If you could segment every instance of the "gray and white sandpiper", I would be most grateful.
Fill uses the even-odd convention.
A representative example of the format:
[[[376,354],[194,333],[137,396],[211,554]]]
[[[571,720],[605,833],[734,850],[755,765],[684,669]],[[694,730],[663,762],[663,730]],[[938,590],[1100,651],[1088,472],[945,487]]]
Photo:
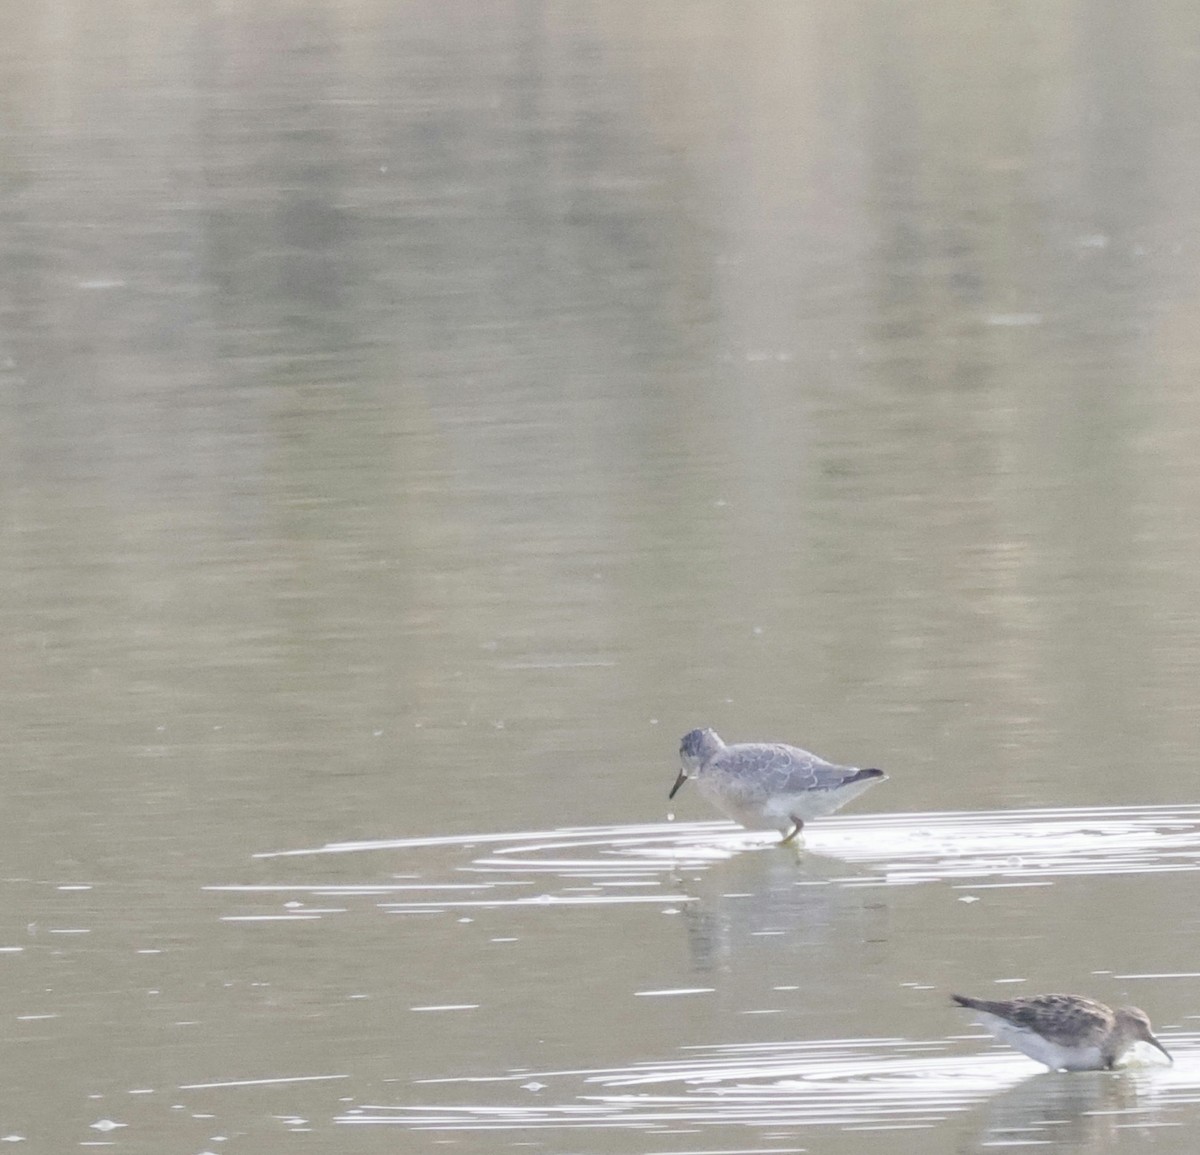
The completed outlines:
[[[1171,1062],[1173,1058],[1153,1034],[1148,1016],[1139,1008],[1126,1006],[1114,1009],[1086,997],[1068,994],[1048,994],[1003,1000],[985,1000],[954,994],[953,1002],[974,1012],[978,1022],[995,1037],[1054,1070],[1071,1071],[1113,1069],[1139,1041],[1157,1048]]]
[[[724,814],[748,829],[779,829],[784,845],[797,838],[806,820],[831,814],[887,775],[881,769],[836,765],[800,748],[782,744],[752,743],[726,745],[713,729],[694,729],[683,737],[680,750],[681,770],[669,794],[671,799],[686,781],[693,778],[704,797]]]

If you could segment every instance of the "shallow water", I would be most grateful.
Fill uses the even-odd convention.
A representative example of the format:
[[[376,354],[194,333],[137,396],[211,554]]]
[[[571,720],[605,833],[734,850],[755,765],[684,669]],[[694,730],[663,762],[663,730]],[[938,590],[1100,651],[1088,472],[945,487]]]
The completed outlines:
[[[859,1130],[919,1131],[935,1151],[998,1141],[1093,1151],[1153,1129],[1190,1127],[1200,1081],[1200,1050],[1191,1001],[1190,928],[1161,926],[1151,906],[1186,898],[1200,843],[1200,806],[840,816],[814,824],[799,852],[715,821],[334,842],[320,847],[264,850],[244,862],[237,881],[208,882],[193,896],[173,885],[60,884],[54,925],[28,925],[4,950],[19,978],[8,996],[30,1080],[24,1102],[36,1105],[39,1053],[65,1091],[71,1040],[90,1030],[112,1056],[103,1072],[78,1070],[60,1116],[126,1147],[243,1137],[257,1146],[294,1131],[323,1135],[342,1150],[373,1150],[380,1130],[388,1149],[421,1150],[432,1140],[476,1151],[532,1143],[549,1150],[776,1151],[807,1146],[810,1128],[850,1150]],[[1046,988],[1064,956],[1074,961],[1074,986],[1150,1005],[1176,1065],[1070,1077],[1049,1074],[1021,1055],[994,1047],[946,1002],[952,986],[1018,991]],[[1076,941],[1068,931],[1083,910],[1104,910],[1124,933]],[[47,884],[10,878],[7,889],[34,906]],[[150,893],[181,899],[173,932]],[[119,1022],[92,1017],[113,1005],[124,1009]],[[1144,970],[1149,939],[1161,964]],[[34,996],[43,974],[55,984]],[[67,1138],[43,1122],[39,1134]]]
[[[120,1122],[124,1144],[177,1142],[203,1122],[257,1145],[299,1130],[341,1150],[423,1150],[431,1143],[466,1150],[790,1151],[819,1142],[851,1151],[860,1132],[921,1132],[926,1148],[1056,1144],[1063,1150],[1103,1150],[1151,1130],[1193,1127],[1200,1096],[1200,1035],[1187,993],[1200,973],[1132,970],[1144,953],[1134,928],[1120,942],[1064,942],[1054,928],[1111,886],[1114,918],[1135,927],[1138,907],[1198,868],[1200,806],[842,816],[814,824],[799,852],[720,822],[690,822],[329,843],[320,847],[259,851],[252,880],[208,883],[210,942],[141,955],[167,996],[182,953],[201,951],[211,990],[193,994],[195,1018],[158,1024],[176,1039],[156,1043],[188,1079],[161,1079],[161,1052],[148,1039],[132,1049],[137,1086],[93,1076],[96,1122]],[[1046,987],[1054,955],[1076,958],[1075,983],[1103,997],[1151,1003],[1174,1066],[1145,1061],[1122,1072],[1057,1076],[992,1042],[947,1003],[947,991],[974,974],[972,989],[1031,991]],[[88,952],[64,945],[57,953],[82,964]],[[49,1041],[53,1019],[24,1027]],[[78,905],[95,891],[65,892]],[[878,1033],[846,1033],[868,1021]],[[1024,971],[1003,969],[1020,956]]]
[[[5,837],[0,848],[0,1139],[23,1151],[532,1151],[592,1155],[881,1150],[928,1155],[1023,1144],[1070,1151],[1193,1151],[1200,1048],[1196,921],[1200,634],[1200,409],[1195,388],[1200,200],[1195,6],[812,3],[506,3],[468,16],[439,0],[203,6],[17,5],[1,15],[0,592]],[[704,724],[735,740],[785,740],[890,776],[839,816],[812,823],[799,853],[715,821],[693,789],[668,802],[680,734]],[[1146,1007],[1177,1063],[1067,1078],[992,1045],[946,996],[1065,989]]]

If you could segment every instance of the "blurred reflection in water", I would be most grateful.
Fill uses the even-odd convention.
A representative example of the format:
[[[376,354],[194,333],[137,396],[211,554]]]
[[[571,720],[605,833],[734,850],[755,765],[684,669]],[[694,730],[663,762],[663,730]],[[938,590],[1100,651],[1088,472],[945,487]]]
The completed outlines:
[[[1065,1150],[1110,1150],[1121,1129],[1130,1127],[1130,1113],[1138,1107],[1140,1095],[1139,1077],[1128,1073],[1084,1072],[1077,1078],[1065,1073],[1045,1071],[1026,1079],[991,1099],[981,1111],[983,1126],[977,1141],[980,1147],[1029,1143],[1051,1143]],[[1143,1115],[1139,1122],[1152,1123]]]
[[[803,984],[805,1002],[826,998],[840,986],[840,977],[825,973],[829,960],[849,952],[861,953],[866,943],[878,937],[886,916],[871,892],[841,887],[836,882],[858,872],[841,861],[812,854],[793,855],[770,847],[715,864],[696,880],[677,883],[683,891],[699,900],[683,909],[693,970],[701,973],[728,966],[731,957],[753,949],[756,943],[764,950],[779,949],[762,939],[785,938],[797,981]],[[861,873],[865,879],[873,873],[864,868]]]

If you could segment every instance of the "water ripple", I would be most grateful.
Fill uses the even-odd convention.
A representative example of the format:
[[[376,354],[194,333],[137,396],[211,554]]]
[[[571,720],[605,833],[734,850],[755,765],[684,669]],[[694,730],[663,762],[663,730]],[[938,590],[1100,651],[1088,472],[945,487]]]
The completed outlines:
[[[992,1136],[1024,1130],[1032,1141],[1044,1143],[1046,1133],[1073,1121],[1085,1126],[1089,1115],[1140,1113],[1138,1122],[1150,1122],[1182,1103],[1192,1103],[1200,1089],[1200,1034],[1177,1033],[1169,1037],[1177,1066],[1066,1075],[1044,1073],[1016,1052],[989,1049],[967,1054],[955,1049],[959,1041],[870,1038],[684,1048],[679,1058],[608,1069],[534,1072],[416,1081],[413,1094],[417,1102],[365,1105],[338,1116],[335,1122],[348,1125],[393,1125],[429,1131],[506,1131],[516,1129],[668,1128],[738,1125],[772,1129],[819,1126],[878,1130],[928,1128],[981,1104],[989,1105],[983,1129]],[[469,1085],[474,1103],[431,1103],[438,1093],[462,1091]]]
[[[1148,806],[1116,808],[1035,809],[982,812],[944,812],[836,817],[815,824],[800,852],[778,848],[774,835],[747,832],[724,822],[651,824],[330,843],[320,847],[264,852],[254,856],[262,862],[383,853],[402,856],[414,882],[380,884],[374,877],[359,883],[224,884],[205,889],[243,896],[373,897],[389,913],[410,914],[504,907],[541,908],[652,904],[666,907],[694,901],[672,884],[684,872],[693,876],[745,852],[798,855],[809,871],[797,885],[855,887],[908,886],[939,882],[965,888],[1043,887],[1070,876],[1173,873],[1200,870],[1200,806]],[[500,888],[526,888],[530,893],[502,893]]]

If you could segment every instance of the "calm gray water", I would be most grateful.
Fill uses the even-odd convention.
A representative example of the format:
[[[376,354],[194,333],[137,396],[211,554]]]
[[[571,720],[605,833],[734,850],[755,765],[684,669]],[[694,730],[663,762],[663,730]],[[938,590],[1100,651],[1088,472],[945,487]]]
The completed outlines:
[[[0,18],[0,558],[5,836],[0,854],[0,1137],[17,1151],[459,1153],[957,1155],[999,1145],[1192,1154],[1200,1111],[1197,743],[1200,658],[1200,9],[1193,4],[776,2],[123,4],[12,5]],[[733,740],[782,739],[891,776],[842,815],[813,825],[800,856],[716,820],[693,789],[667,803],[681,733],[703,724]],[[990,1042],[947,1002],[951,989],[989,996],[1066,989],[1147,1008],[1177,1063],[1116,1074],[1053,1075]]]

